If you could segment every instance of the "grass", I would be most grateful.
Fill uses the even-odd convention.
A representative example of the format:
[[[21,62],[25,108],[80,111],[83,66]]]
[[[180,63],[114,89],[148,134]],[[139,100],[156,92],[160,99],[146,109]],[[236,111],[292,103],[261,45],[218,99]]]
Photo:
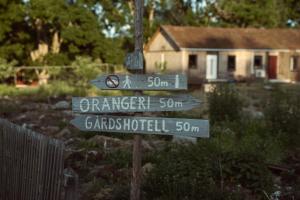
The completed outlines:
[[[94,87],[90,87],[86,88],[84,87],[74,86],[66,82],[62,81],[54,81],[47,85],[44,85],[36,87],[20,88],[16,88],[15,86],[3,84],[0,84],[0,97],[8,97],[29,98],[33,100],[47,100],[47,98],[52,97],[75,96],[100,96],[119,95],[130,94],[130,92],[112,91],[108,91],[100,90]]]

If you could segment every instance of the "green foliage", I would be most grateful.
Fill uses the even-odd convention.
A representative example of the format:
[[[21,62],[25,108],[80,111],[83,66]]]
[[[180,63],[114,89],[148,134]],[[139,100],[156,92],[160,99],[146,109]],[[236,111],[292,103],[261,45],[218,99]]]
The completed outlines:
[[[76,59],[71,65],[76,68],[74,72],[75,72],[76,77],[75,84],[78,85],[86,87],[86,86],[90,85],[89,82],[101,74],[101,72],[102,72],[100,67],[101,63],[102,62],[98,60],[94,61],[89,57],[76,57]]]
[[[30,35],[26,30],[24,20],[25,16],[24,7],[22,1],[16,0],[0,0],[0,53],[0,57],[5,59],[9,61],[13,60],[17,60],[24,59],[26,55],[25,50],[28,44]]]
[[[209,117],[212,124],[219,123],[225,121],[232,121],[239,120],[241,116],[242,106],[242,102],[240,98],[233,85],[222,84],[218,84],[213,90],[213,91],[208,94],[209,113]]]
[[[210,191],[217,187],[212,178],[213,176],[210,166],[210,161],[205,151],[202,151],[194,146],[190,147],[177,146],[173,145],[167,148],[163,151],[158,153],[156,157],[155,168],[147,175],[144,187],[147,195],[147,199],[205,199],[205,194],[210,195]],[[204,147],[200,148],[203,150]]]
[[[269,99],[270,100],[266,103],[265,110],[265,114],[267,123],[271,131],[274,136],[279,136],[282,140],[286,142],[287,147],[290,148],[299,147],[300,139],[300,92],[299,88],[290,90],[286,90],[282,88],[278,87],[272,94]]]
[[[165,61],[163,62],[158,62],[160,63],[156,62],[155,63],[155,67],[157,72],[164,73],[167,69],[167,62]]]
[[[264,157],[251,152],[244,152],[236,151],[232,149],[228,150],[221,149],[217,138],[210,141],[201,141],[196,145],[185,146],[175,145],[168,146],[161,152],[157,152],[154,162],[155,166],[153,170],[147,175],[143,188],[146,194],[146,199],[187,199],[191,200],[195,199],[244,199],[247,194],[246,190],[249,190],[258,197],[263,195],[262,190],[270,192],[272,185],[272,179],[264,161]]]
[[[47,54],[44,58],[43,63],[40,64],[51,66],[64,66],[69,64],[70,62],[70,61],[67,54],[62,53],[58,54],[54,54],[50,53],[51,54]]]
[[[8,61],[15,60],[22,65],[34,64],[29,55],[37,49],[39,44],[46,44],[49,50],[48,55],[39,59],[39,63],[50,65],[63,65],[68,64],[77,56],[90,56],[94,58],[99,58],[106,63],[123,63],[124,52],[133,51],[133,27],[127,27],[133,23],[133,1],[123,1],[119,0],[109,1],[96,1],[84,0],[72,1],[50,0],[32,0],[28,1],[10,0],[0,0],[0,56]],[[218,26],[259,27],[279,27],[294,26],[299,24],[299,0],[286,0],[282,1],[272,0],[262,0],[258,1],[246,0],[234,0],[230,1],[220,0],[213,1],[205,0],[188,1],[184,0],[145,0],[144,25],[145,42],[149,39],[161,24],[204,26]]]
[[[242,118],[242,120],[231,122],[226,122],[222,123],[217,126],[213,126],[211,130],[211,136],[217,139],[222,150],[223,151],[229,151],[248,152],[254,154],[260,154],[264,156],[266,163],[279,163],[283,156],[283,149],[282,142],[279,138],[272,135],[268,127],[263,120],[259,119],[252,119]]]
[[[294,26],[299,27],[300,23],[300,15],[299,11],[300,7],[300,1],[296,0],[284,0],[281,2],[282,8],[280,9],[284,9],[284,12],[282,14],[286,17],[284,18],[289,19],[289,22],[287,24],[290,26]]]
[[[65,82],[61,81],[56,81],[51,84],[47,85],[43,85],[37,89],[37,97],[42,98],[53,96],[55,97],[68,95],[79,96],[83,95],[84,96],[86,94],[84,89],[82,88],[73,87]]]
[[[11,77],[14,75],[14,65],[17,63],[13,62],[8,63],[5,59],[1,58],[0,59],[0,82],[2,82]]]
[[[215,16],[217,17],[219,23],[231,26],[246,27],[276,27],[281,26],[286,24],[288,19],[283,15],[284,7],[283,3],[276,0],[262,0],[258,1],[246,0],[233,0],[229,1],[223,0],[219,0],[211,6]]]
[[[20,98],[29,97],[35,100],[46,100],[50,97],[54,97],[70,95],[75,96],[85,96],[88,91],[84,88],[80,87],[75,87],[65,82],[61,81],[55,81],[50,84],[34,88],[24,88],[20,89],[15,87],[16,86],[12,86],[1,84],[0,87],[0,96],[5,96],[16,97]]]
[[[131,167],[132,159],[132,152],[130,150],[126,150],[122,149],[123,150],[117,150],[112,152],[108,154],[109,162],[113,164],[115,166],[119,168],[129,168],[130,165]]]
[[[262,191],[266,190],[270,192],[272,188],[272,177],[270,172],[268,169],[264,159],[260,154],[251,153],[247,152],[240,152],[234,153],[224,154],[222,162],[223,170],[222,172],[224,177],[223,178],[226,182],[226,186],[237,186],[239,185],[250,190],[255,194],[262,196]]]

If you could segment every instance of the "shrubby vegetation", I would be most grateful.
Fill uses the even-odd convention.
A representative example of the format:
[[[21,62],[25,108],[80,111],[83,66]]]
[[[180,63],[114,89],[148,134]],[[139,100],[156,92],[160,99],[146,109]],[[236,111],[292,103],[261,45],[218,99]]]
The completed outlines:
[[[9,78],[11,78],[14,74],[14,65],[17,63],[13,62],[7,62],[5,59],[1,58],[0,59],[0,83],[4,82],[5,81]]]
[[[234,87],[229,85],[220,85],[213,90],[208,96],[209,106],[209,116],[212,121],[210,139],[200,139],[197,144],[184,146],[180,145],[169,145],[162,151],[156,152],[152,161],[155,167],[147,176],[144,183],[145,199],[187,199],[191,200],[196,199],[270,199],[273,192],[279,188],[275,187],[274,177],[269,168],[269,164],[276,164],[285,163],[287,158],[291,155],[286,151],[293,148],[294,152],[299,152],[299,116],[300,104],[299,93],[295,93],[283,94],[281,90],[272,91],[272,94],[265,106],[265,118],[254,118],[243,114],[241,100]],[[295,198],[299,179],[296,174],[284,175],[290,182],[281,184],[292,186],[293,190],[287,194]],[[284,194],[284,185],[282,190]],[[298,146],[298,150],[294,149]]]
[[[235,121],[240,120],[241,116],[242,106],[242,102],[237,91],[235,91],[234,87],[230,87],[229,85],[219,84],[213,89],[213,91],[208,94],[209,110],[209,116],[211,124],[220,123],[220,122],[229,121]]]
[[[284,142],[287,149],[292,150],[295,148],[299,148],[300,140],[300,89],[285,90],[279,87],[272,94],[268,102],[266,102],[265,112],[267,125],[270,130],[270,134],[274,137],[277,137]]]
[[[236,140],[233,132],[224,132],[216,133],[219,131],[214,129],[212,138],[208,140],[201,140],[195,145],[184,146],[180,145],[171,145],[167,147],[162,151],[155,154],[155,167],[148,175],[145,181],[144,188],[147,199],[187,199],[191,200],[202,199],[245,199],[245,196],[256,198],[265,196],[263,190],[268,194],[272,193],[273,189],[273,183],[271,174],[267,167],[268,155],[269,151],[266,155],[263,150],[261,152],[253,147],[249,148],[250,144],[248,144],[248,148],[242,145],[248,142],[246,138],[239,145]],[[252,132],[251,133],[258,137],[258,133]],[[251,139],[249,143],[255,143]]]

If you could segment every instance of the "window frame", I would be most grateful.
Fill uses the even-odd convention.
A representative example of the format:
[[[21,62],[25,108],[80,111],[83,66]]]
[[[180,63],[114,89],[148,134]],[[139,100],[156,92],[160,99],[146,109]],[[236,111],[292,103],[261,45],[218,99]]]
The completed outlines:
[[[254,55],[253,62],[254,69],[260,70],[264,69],[263,60],[263,56],[261,55]],[[256,58],[260,58],[260,65],[256,65]]]
[[[198,63],[197,65],[198,61],[198,55],[196,54],[189,54],[188,59],[188,69],[197,69],[198,67]],[[191,57],[194,57],[195,61],[194,59],[194,63],[192,66],[191,63]]]
[[[290,59],[290,71],[293,72],[297,71],[298,70],[299,60],[300,56],[294,55],[295,56],[291,56]]]
[[[227,58],[227,70],[230,72],[235,72],[236,70],[236,55],[228,55]],[[232,67],[232,65],[231,67],[229,62],[231,57],[232,58],[234,59],[233,65],[233,69]]]

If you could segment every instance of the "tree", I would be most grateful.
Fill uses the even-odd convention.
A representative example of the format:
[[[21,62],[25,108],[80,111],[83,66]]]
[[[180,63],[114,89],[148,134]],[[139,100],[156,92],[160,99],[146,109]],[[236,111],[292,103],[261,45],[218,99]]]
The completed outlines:
[[[25,16],[24,6],[21,0],[0,0],[0,57],[9,61],[16,60],[21,60],[26,58],[26,48],[30,41],[30,36],[27,31],[26,25],[24,20]]]
[[[226,26],[249,27],[265,27],[269,28],[276,27],[280,27],[285,25],[287,21],[285,15],[281,15],[285,12],[285,5],[283,2],[275,0],[233,0],[229,1],[223,0],[217,0],[213,3],[210,3],[210,9],[213,14],[215,22],[220,25]]]
[[[49,54],[63,54],[67,56],[67,59],[73,59],[78,55],[88,55],[94,57],[94,58],[99,57],[106,62],[105,52],[106,48],[102,46],[107,43],[106,39],[99,24],[98,17],[95,12],[93,2],[89,1],[72,1],[50,0],[32,0],[28,2],[27,7],[29,15],[29,20],[28,24],[34,34],[36,49],[31,51],[31,57],[33,61],[37,60],[45,63],[44,57]]]
[[[286,18],[288,21],[288,25],[296,26],[299,27],[300,21],[300,1],[298,0],[284,0],[283,2],[285,6],[284,5],[285,11],[284,15],[285,13]]]

